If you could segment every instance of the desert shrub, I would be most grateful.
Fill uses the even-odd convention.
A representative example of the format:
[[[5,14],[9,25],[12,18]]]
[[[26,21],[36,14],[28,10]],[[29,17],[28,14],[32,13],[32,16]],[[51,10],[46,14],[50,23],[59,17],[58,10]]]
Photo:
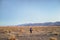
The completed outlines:
[[[54,37],[50,37],[50,40],[56,40],[58,39]]]
[[[7,38],[10,40],[16,40],[16,36],[12,34]]]
[[[57,32],[55,32],[51,34],[55,35],[59,35],[59,33]]]

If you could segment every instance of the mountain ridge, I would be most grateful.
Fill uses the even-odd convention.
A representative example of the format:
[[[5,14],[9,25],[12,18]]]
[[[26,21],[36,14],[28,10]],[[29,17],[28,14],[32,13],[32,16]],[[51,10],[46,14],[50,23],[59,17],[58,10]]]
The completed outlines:
[[[33,23],[23,24],[17,26],[60,26],[60,21],[58,22],[51,22],[39,23]]]

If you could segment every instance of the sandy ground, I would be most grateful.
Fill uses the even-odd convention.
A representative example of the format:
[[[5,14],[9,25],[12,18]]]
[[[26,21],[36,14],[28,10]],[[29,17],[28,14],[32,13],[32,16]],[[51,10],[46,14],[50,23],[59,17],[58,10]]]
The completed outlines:
[[[55,26],[47,27],[43,27],[39,26],[41,27],[38,26],[32,27],[33,30],[31,34],[29,30],[31,30],[29,28],[31,27],[27,26],[29,27],[16,27],[18,26],[14,27],[12,26],[10,27],[0,27],[0,40],[60,40],[60,26]]]

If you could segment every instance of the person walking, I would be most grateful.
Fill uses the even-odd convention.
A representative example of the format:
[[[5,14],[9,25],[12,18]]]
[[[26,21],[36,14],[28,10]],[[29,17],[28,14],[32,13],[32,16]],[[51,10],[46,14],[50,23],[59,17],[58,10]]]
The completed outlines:
[[[32,33],[32,28],[30,28],[30,33]]]

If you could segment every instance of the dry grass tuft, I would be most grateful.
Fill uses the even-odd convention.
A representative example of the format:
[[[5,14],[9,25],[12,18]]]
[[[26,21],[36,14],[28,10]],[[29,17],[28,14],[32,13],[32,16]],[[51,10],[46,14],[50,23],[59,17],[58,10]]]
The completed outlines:
[[[57,40],[57,38],[53,37],[51,37],[50,40]]]
[[[12,34],[12,35],[9,36],[8,40],[19,40],[15,38],[17,37],[16,36]]]

